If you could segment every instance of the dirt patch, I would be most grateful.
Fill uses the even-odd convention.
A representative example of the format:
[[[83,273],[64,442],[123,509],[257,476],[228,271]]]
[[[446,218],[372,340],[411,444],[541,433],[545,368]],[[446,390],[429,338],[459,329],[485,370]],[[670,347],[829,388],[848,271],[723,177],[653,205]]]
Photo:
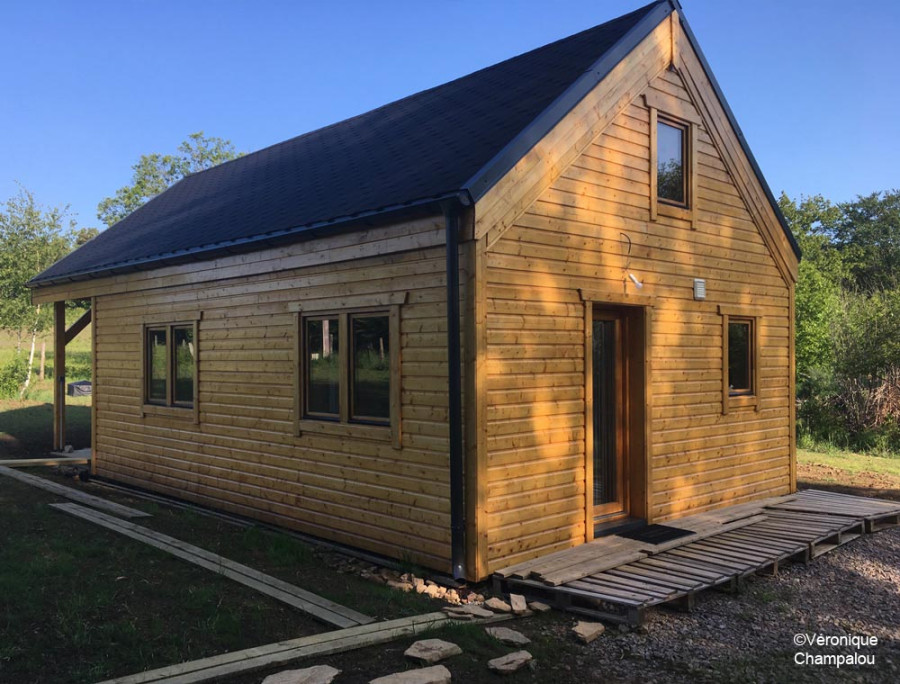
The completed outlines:
[[[900,502],[900,479],[887,474],[871,472],[852,472],[828,465],[799,462],[797,467],[798,487],[802,489],[814,488],[854,495],[895,500]]]

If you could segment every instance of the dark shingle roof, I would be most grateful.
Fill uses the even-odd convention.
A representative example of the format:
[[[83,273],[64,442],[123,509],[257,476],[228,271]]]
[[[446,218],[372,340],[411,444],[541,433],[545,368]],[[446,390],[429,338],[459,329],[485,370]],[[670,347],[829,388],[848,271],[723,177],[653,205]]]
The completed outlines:
[[[275,239],[297,239],[312,229],[465,193],[476,201],[671,11],[679,6],[676,0],[658,0],[622,17],[458,79],[185,178],[32,280],[30,285],[38,286],[217,255],[226,249],[247,248]]]
[[[620,18],[458,79],[185,178],[35,278],[33,285],[104,273],[131,265],[149,264],[182,256],[214,251],[220,247],[333,221],[416,203],[466,190],[466,184],[584,73],[656,7],[667,3],[655,2]]]

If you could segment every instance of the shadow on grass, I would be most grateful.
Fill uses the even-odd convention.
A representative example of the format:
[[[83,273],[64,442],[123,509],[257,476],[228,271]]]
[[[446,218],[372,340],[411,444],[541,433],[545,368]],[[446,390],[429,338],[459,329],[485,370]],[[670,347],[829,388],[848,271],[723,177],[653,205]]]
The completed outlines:
[[[2,401],[0,405],[0,458],[41,458],[52,450],[53,412],[52,404],[23,401]],[[77,449],[89,447],[91,436],[90,418],[91,406],[66,405],[66,442]]]

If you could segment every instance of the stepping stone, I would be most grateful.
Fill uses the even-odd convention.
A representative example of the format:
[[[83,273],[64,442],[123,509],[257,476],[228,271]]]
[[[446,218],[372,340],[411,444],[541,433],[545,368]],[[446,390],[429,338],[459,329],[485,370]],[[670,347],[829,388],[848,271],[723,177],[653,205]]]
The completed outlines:
[[[494,611],[506,613],[512,612],[512,608],[509,603],[498,598],[494,597],[484,602],[484,606],[489,609]]]
[[[514,673],[520,669],[532,660],[532,655],[527,651],[521,650],[493,659],[488,662],[489,669],[497,673],[502,675]]]
[[[528,603],[528,608],[535,612],[540,613],[544,613],[552,610],[551,606],[545,603],[537,601],[533,601]]]
[[[506,645],[513,646],[523,646],[531,643],[529,638],[517,631],[506,627],[487,627],[486,632],[491,636]]]
[[[605,625],[598,623],[579,621],[572,630],[576,637],[583,643],[587,644],[593,641],[605,631]]]
[[[465,617],[466,616],[484,618],[494,617],[495,614],[491,611],[476,605],[468,604],[467,605],[446,607],[442,610],[452,617],[461,616]]]
[[[462,652],[461,648],[455,644],[439,639],[428,639],[418,641],[411,645],[404,653],[405,656],[423,663],[431,665],[451,656],[460,655]]]
[[[262,684],[330,684],[341,671],[335,668],[325,665],[321,665],[308,668],[283,671],[269,676],[264,679]]]
[[[523,595],[516,594],[510,594],[510,603],[513,613],[517,615],[522,615],[528,611],[527,603]]]
[[[407,671],[388,675],[371,680],[369,684],[450,684],[451,680],[451,673],[442,664],[430,667]]]

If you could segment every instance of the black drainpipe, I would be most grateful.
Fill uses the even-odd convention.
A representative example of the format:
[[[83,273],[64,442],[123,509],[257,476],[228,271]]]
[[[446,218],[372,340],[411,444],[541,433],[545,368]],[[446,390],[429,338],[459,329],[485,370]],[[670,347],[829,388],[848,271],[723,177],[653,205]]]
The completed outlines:
[[[449,428],[450,468],[451,536],[451,552],[452,574],[455,579],[465,578],[466,552],[465,537],[466,527],[465,514],[461,387],[460,317],[459,252],[460,215],[467,198],[461,197],[443,203],[446,229],[447,315],[448,353]]]

